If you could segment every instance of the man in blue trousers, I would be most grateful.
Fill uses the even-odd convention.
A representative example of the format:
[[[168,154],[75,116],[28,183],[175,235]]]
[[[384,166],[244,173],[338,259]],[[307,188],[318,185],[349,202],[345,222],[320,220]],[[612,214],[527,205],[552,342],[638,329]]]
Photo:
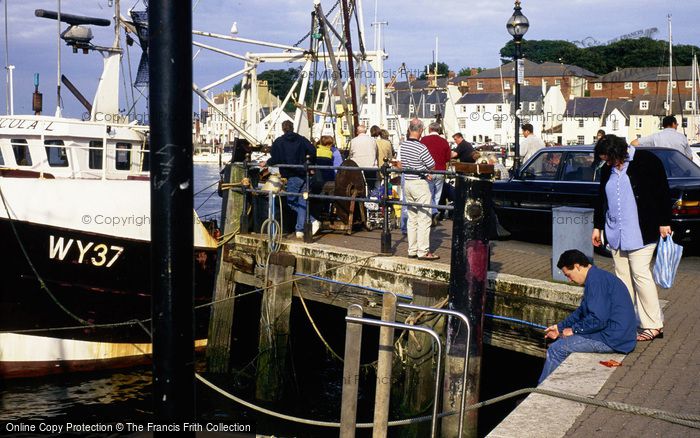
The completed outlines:
[[[584,286],[583,298],[579,307],[565,319],[557,324],[549,327],[545,330],[545,338],[557,339],[548,349],[545,364],[538,383],[542,383],[572,352],[613,353],[629,353],[636,347],[636,329],[637,323],[634,307],[629,294],[623,282],[615,276],[590,264],[588,258],[579,250],[568,250],[561,254],[557,266],[569,280]]]

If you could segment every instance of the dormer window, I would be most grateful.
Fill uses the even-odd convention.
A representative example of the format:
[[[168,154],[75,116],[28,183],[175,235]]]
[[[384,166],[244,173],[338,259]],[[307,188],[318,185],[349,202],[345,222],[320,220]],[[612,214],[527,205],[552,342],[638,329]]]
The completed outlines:
[[[431,112],[435,112],[436,110],[436,104],[430,104],[430,110]]]
[[[529,102],[529,110],[531,111],[535,111],[537,107],[537,103],[535,102]]]
[[[627,90],[632,90],[633,88],[633,83],[631,82],[625,82],[624,85],[624,89]]]
[[[640,110],[648,110],[649,108],[649,101],[645,100],[641,100],[643,101],[640,101]]]
[[[638,86],[640,90],[647,89],[648,85],[648,83],[646,82],[640,82],[639,81]]]

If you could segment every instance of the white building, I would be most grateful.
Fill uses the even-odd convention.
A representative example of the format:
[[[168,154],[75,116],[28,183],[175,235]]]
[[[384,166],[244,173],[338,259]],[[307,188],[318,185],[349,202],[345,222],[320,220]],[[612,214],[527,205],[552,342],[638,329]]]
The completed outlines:
[[[503,95],[499,93],[480,93],[478,94],[464,94],[456,103],[457,132],[461,132],[466,140],[475,144],[481,144],[491,142],[499,144],[508,143],[508,131],[513,132],[510,104],[508,101],[504,102]]]
[[[606,98],[577,97],[568,101],[562,124],[562,128],[563,144],[573,145],[580,144],[591,144],[595,142],[597,131],[603,128],[603,123],[605,119]]]

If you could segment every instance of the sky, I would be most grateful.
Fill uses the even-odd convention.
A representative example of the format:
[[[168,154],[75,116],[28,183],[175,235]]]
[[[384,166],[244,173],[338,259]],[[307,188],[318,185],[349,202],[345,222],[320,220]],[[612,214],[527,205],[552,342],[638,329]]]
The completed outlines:
[[[390,77],[404,61],[410,70],[419,70],[432,60],[437,36],[439,60],[457,71],[464,67],[495,67],[500,63],[499,49],[511,39],[504,26],[513,11],[513,2],[500,0],[436,0],[432,1],[402,0],[365,0],[362,4],[367,48],[373,49],[375,12],[377,21],[389,22],[383,29],[383,45],[389,56],[385,65]],[[700,45],[700,35],[694,22],[700,14],[700,2],[693,0],[678,2],[645,0],[522,0],[522,10],[531,23],[525,39],[555,39],[578,41],[589,37],[602,42],[642,29],[657,28],[656,39],[668,40],[668,14],[672,15],[673,43]],[[30,113],[34,73],[40,73],[40,90],[43,94],[44,113],[53,114],[56,107],[57,26],[55,21],[34,17],[34,9],[57,10],[57,0],[0,0],[1,14],[7,9],[7,40],[2,31],[2,62],[14,65],[14,114]],[[238,36],[291,45],[309,31],[313,0],[194,0],[193,29],[228,34],[233,22],[237,22]],[[102,64],[99,53],[75,54],[63,43],[61,47],[62,71],[91,101],[101,72]],[[194,81],[202,86],[241,69],[241,61],[203,50],[194,61]],[[62,12],[110,19],[113,15],[109,0],[62,0]],[[195,36],[198,41],[240,54],[276,50]],[[65,88],[62,95],[64,115],[80,117],[84,109]],[[95,45],[111,44],[112,28],[92,27]],[[122,15],[131,7],[143,9],[143,0],[122,0]],[[141,50],[133,45],[129,53],[134,76]],[[237,79],[215,88],[213,92],[220,92],[234,85]],[[297,67],[293,64],[275,64],[261,69]],[[323,9],[328,11],[336,0],[322,0]],[[0,102],[6,103],[6,87],[0,87]],[[309,47],[307,39],[301,47]],[[199,103],[195,97],[195,112]]]

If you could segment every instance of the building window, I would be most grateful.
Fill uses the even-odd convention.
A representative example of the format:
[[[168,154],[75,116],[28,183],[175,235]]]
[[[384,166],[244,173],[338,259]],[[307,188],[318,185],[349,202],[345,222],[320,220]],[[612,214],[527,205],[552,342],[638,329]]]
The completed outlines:
[[[625,82],[624,85],[624,89],[627,90],[632,90],[633,88],[633,83],[631,82]]]
[[[637,129],[641,129],[643,126],[643,120],[640,116],[639,118],[636,118],[635,122],[635,126]]]
[[[685,81],[685,88],[692,88],[692,81]]]
[[[530,85],[530,81],[526,79],[523,81],[523,85],[525,86],[529,86]]]
[[[431,112],[435,112],[436,110],[436,104],[430,104],[430,110]]]
[[[663,106],[665,110],[668,110],[669,108],[669,103],[668,101],[664,101]]]
[[[28,146],[26,139],[11,139],[11,144],[15,158],[16,164],[19,166],[32,166],[32,161]]]
[[[391,119],[387,121],[388,125],[388,130],[391,131],[395,131],[397,130],[396,125],[396,120],[392,119]]]
[[[502,122],[501,118],[498,118],[494,120],[494,128],[497,129],[502,129]]]
[[[503,105],[497,105],[496,108],[496,112],[501,113],[503,111],[502,106]]]
[[[504,81],[503,84],[503,88],[506,90],[510,90],[511,87],[510,82],[511,81]]]
[[[342,130],[344,131],[348,131],[348,124],[347,120],[343,120],[342,125]]]
[[[676,89],[675,88],[677,87],[677,83],[676,81],[672,81],[672,88]]]
[[[619,130],[619,120],[615,119],[612,123],[612,127],[613,131],[615,131]]]
[[[537,103],[535,102],[529,102],[529,110],[531,111],[535,111],[537,107]]]
[[[63,147],[64,144],[62,140],[46,140],[44,143],[48,162],[49,166],[54,167],[67,167],[69,165],[65,146]]]
[[[694,108],[694,101],[690,100],[689,100],[685,102],[685,109],[688,110],[693,110]]]
[[[462,113],[466,113],[467,111],[467,106],[465,105],[460,105],[460,109]]]
[[[464,118],[460,118],[458,124],[459,122],[459,129],[466,129],[466,119]]]
[[[495,134],[494,137],[494,142],[497,144],[501,144],[502,138],[501,134]]]
[[[415,112],[415,106],[412,104],[410,104],[409,107],[409,115]]]
[[[483,90],[483,81],[477,81],[476,84],[476,89],[479,90]]]
[[[648,83],[646,82],[640,82],[639,81],[638,86],[640,90],[647,89]]]
[[[594,90],[602,90],[603,88],[603,84],[599,82],[595,82],[597,83],[594,83]]]
[[[577,135],[577,144],[581,145],[585,143],[585,137],[583,135],[579,135],[578,137]]]
[[[578,126],[579,128],[583,128],[584,126],[584,119],[582,118],[578,120]]]
[[[474,143],[478,142],[477,141],[477,137],[478,136],[474,135],[472,141]]]
[[[644,101],[640,101],[640,110],[648,110],[649,108],[649,101],[643,100]]]
[[[554,81],[554,85],[556,86],[561,85],[561,80],[559,79],[555,79]]]

